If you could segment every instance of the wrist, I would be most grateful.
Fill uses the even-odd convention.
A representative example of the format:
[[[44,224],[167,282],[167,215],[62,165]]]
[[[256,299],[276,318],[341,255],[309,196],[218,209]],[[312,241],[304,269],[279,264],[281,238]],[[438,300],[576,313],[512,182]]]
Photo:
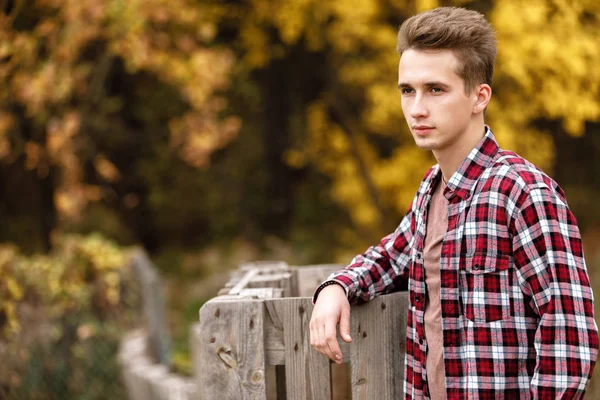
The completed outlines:
[[[346,290],[344,286],[340,283],[334,280],[329,280],[320,285],[315,291],[314,295],[313,296],[313,304],[316,303],[318,297],[325,289],[329,289],[326,291],[330,291],[333,289],[332,288],[336,287],[342,290],[344,296],[347,296]]]

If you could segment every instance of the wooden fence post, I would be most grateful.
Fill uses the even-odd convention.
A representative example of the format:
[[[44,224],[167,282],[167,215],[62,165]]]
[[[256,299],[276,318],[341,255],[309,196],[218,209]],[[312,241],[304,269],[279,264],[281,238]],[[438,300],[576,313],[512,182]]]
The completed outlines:
[[[146,254],[143,250],[139,249],[132,256],[131,264],[141,288],[142,299],[144,316],[146,320],[152,354],[162,364],[166,366],[170,366],[170,340],[165,315],[165,304],[162,283],[158,273]]]
[[[310,400],[331,399],[331,380],[330,361],[321,355],[310,345],[309,328],[309,322],[313,307],[311,298],[288,298],[267,300],[270,317],[276,327],[283,331],[283,340],[285,359],[285,370],[287,400]]]
[[[263,328],[264,306],[263,300],[259,300],[237,297],[231,300],[217,297],[204,305],[200,311],[200,330],[196,343],[200,342],[197,354],[201,361],[196,378],[201,399],[215,399],[218,394],[219,400],[238,400],[242,399],[261,400],[266,400],[264,332]]]
[[[351,358],[352,400],[387,399],[403,399],[403,379],[405,348],[406,327],[408,304],[408,292],[391,294],[378,297],[366,304],[361,306],[353,307],[351,315],[351,335],[353,339],[351,347]]]

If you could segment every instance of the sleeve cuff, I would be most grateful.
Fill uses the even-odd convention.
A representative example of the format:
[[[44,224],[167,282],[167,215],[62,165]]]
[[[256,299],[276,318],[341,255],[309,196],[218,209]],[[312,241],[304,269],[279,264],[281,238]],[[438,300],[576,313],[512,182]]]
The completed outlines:
[[[312,302],[313,304],[314,305],[320,292],[326,287],[332,285],[336,284],[343,288],[346,295],[347,297],[348,292],[345,286],[339,282],[334,280],[328,280],[323,283],[316,289],[314,293]]]

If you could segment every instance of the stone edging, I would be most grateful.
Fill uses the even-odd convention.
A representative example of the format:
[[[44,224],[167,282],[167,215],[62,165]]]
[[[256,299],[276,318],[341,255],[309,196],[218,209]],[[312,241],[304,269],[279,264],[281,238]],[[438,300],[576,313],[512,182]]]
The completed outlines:
[[[121,369],[122,378],[127,390],[129,400],[197,400],[197,391],[196,384],[193,379],[170,373],[167,367],[153,360],[149,355],[149,339],[146,331],[141,329],[127,333],[121,341],[118,358]]]

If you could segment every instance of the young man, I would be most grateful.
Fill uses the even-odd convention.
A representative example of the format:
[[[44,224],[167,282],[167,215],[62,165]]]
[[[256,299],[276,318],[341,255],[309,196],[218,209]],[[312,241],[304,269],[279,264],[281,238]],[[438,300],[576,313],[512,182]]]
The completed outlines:
[[[401,55],[398,82],[404,114],[417,146],[432,151],[438,163],[427,172],[406,215],[395,232],[353,259],[348,267],[331,275],[314,293],[315,305],[310,324],[311,344],[321,353],[339,363],[342,358],[335,331],[339,323],[341,339],[350,342],[350,305],[367,301],[379,295],[408,287],[409,299],[404,391],[406,399],[481,399],[578,398],[583,396],[594,366],[598,350],[598,334],[593,313],[593,299],[576,221],[558,184],[533,165],[514,153],[500,149],[489,127],[484,124],[484,113],[490,99],[496,43],[494,31],[480,13],[458,8],[439,8],[412,17],[403,23],[398,34],[398,50]]]

